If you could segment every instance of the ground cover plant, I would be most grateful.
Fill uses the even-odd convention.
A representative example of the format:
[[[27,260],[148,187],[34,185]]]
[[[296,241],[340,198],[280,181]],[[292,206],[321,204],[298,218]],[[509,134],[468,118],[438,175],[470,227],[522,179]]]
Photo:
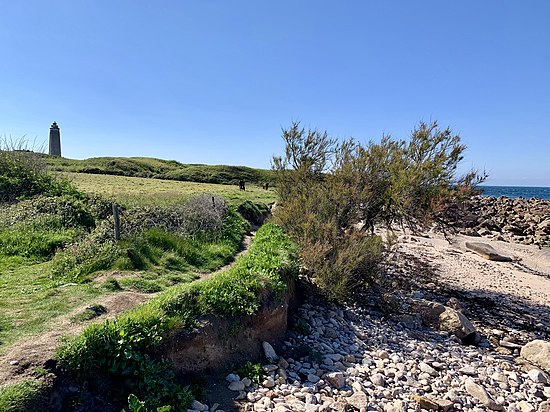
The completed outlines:
[[[240,246],[242,237],[248,226],[236,212],[236,206],[244,200],[273,199],[274,193],[249,186],[248,191],[238,191],[237,187],[168,181],[177,188],[163,192],[161,179],[145,185],[125,203],[122,191],[123,183],[115,184],[109,200],[77,188],[69,180],[52,176],[40,162],[45,158],[30,152],[18,152],[12,155],[23,160],[21,167],[28,181],[22,186],[19,180],[3,180],[4,187],[11,196],[2,198],[0,209],[0,354],[18,341],[56,327],[59,319],[68,316],[72,323],[88,322],[101,317],[105,312],[92,309],[101,307],[102,297],[125,289],[148,293],[158,292],[195,279],[199,274],[214,271],[231,260]],[[0,391],[0,405],[14,405],[4,410],[24,410],[23,406],[40,388],[32,382],[27,385],[2,387]],[[168,367],[144,359],[142,373],[153,381],[168,381],[171,373]],[[122,225],[122,239],[115,244],[112,211],[113,200],[120,205]],[[175,405],[189,398],[185,391],[161,385],[150,390],[161,395],[163,390],[176,394],[170,401]],[[1,152],[0,163],[9,168],[13,159],[10,153]],[[111,184],[113,179],[127,179],[122,176],[106,176],[112,180],[100,182],[103,189]],[[216,190],[223,194],[235,194],[229,202],[213,194]],[[30,191],[21,191],[26,187],[34,188]],[[25,169],[36,168],[36,173]]]
[[[212,195],[188,199],[187,203],[163,207],[137,207],[123,211],[122,240],[115,242],[112,216],[98,219],[84,201],[57,197],[39,197],[0,207],[0,214],[3,218],[0,227],[0,267],[2,271],[0,278],[0,308],[3,314],[0,324],[0,351],[16,340],[45,329],[60,316],[86,301],[93,302],[97,297],[124,289],[150,293],[158,292],[179,283],[193,281],[199,274],[214,271],[231,260],[238,250],[247,226],[241,217],[220,198],[214,197],[215,208],[212,203]],[[115,272],[117,277],[96,281],[97,274]]]
[[[17,384],[6,387],[0,387],[0,410],[12,412],[23,412],[27,411],[34,405],[36,405],[37,399],[37,395],[42,387],[43,385],[38,381],[25,380]]]
[[[299,245],[304,271],[326,296],[332,299],[347,299],[354,291],[363,290],[374,280],[383,250],[382,239],[374,234],[374,227],[382,225],[390,229],[393,224],[403,224],[415,228],[432,223],[443,223],[439,218],[449,206],[476,193],[475,188],[485,177],[474,172],[458,177],[457,168],[466,147],[460,143],[460,137],[448,129],[440,129],[436,122],[429,124],[422,122],[413,130],[410,139],[400,140],[385,136],[379,143],[371,142],[365,145],[351,139],[340,142],[330,138],[327,133],[311,129],[306,131],[298,122],[282,132],[286,146],[284,155],[273,159],[273,163],[277,178],[277,191],[280,202],[276,210],[275,219]]]
[[[176,385],[167,362],[154,357],[155,350],[169,331],[190,329],[203,315],[214,314],[221,317],[246,315],[255,313],[267,295],[274,299],[282,297],[289,279],[296,277],[298,272],[297,254],[294,247],[280,228],[272,224],[268,224],[259,229],[248,253],[240,257],[231,268],[213,278],[204,281],[178,285],[165,291],[147,303],[110,322],[88,326],[81,335],[69,341],[59,349],[57,356],[61,364],[81,382],[93,382],[97,379],[114,384],[103,386],[121,389],[123,393],[111,394],[123,400],[132,392],[148,409],[168,405],[180,410],[190,401],[189,391]]]
[[[236,252],[246,227],[244,221],[220,198],[209,196],[197,196],[181,204],[162,207],[134,207],[122,211],[121,239],[118,243],[114,241],[114,223],[109,219],[107,223],[99,226],[87,237],[56,254],[52,261],[53,266],[52,275],[63,282],[76,282],[81,283],[89,281],[88,276],[98,271],[112,270],[125,271],[141,271],[140,276],[126,280],[122,285],[133,284],[144,291],[149,287],[155,288],[154,292],[161,290],[160,284],[167,276],[172,284],[179,278],[175,275],[212,271],[228,262]]]

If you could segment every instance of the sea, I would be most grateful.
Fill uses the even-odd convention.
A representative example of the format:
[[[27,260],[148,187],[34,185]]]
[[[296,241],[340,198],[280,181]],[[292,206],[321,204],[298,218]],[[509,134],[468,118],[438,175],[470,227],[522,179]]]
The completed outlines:
[[[550,200],[550,187],[537,187],[515,186],[488,186],[482,185],[477,187],[483,191],[481,194],[483,196],[492,196],[496,197],[505,196],[511,198],[516,198],[520,197],[528,199],[531,198],[538,198],[543,199]]]

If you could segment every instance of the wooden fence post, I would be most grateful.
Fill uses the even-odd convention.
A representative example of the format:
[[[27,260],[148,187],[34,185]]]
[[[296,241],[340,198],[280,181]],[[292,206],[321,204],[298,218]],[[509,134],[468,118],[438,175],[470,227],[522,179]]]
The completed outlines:
[[[116,241],[120,240],[120,226],[119,209],[117,205],[113,203],[112,207],[114,220],[115,242]]]

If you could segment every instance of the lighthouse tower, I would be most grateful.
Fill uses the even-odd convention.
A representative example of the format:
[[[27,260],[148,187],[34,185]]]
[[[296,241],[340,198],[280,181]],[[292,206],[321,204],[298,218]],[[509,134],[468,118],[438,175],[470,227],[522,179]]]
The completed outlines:
[[[61,157],[61,151],[60,132],[59,128],[55,120],[50,127],[49,138],[49,154],[55,156]]]

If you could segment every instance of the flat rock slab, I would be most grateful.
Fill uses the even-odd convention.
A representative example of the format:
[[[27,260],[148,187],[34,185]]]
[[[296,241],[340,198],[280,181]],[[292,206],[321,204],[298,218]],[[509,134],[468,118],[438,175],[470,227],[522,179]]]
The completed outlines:
[[[496,261],[507,262],[512,261],[512,259],[497,252],[493,247],[488,244],[475,242],[465,242],[466,249],[470,250],[476,253],[484,258],[492,261]]]
[[[546,247],[541,249],[539,253],[537,253],[536,257],[539,259],[544,260],[548,262],[550,262],[550,247]]]

